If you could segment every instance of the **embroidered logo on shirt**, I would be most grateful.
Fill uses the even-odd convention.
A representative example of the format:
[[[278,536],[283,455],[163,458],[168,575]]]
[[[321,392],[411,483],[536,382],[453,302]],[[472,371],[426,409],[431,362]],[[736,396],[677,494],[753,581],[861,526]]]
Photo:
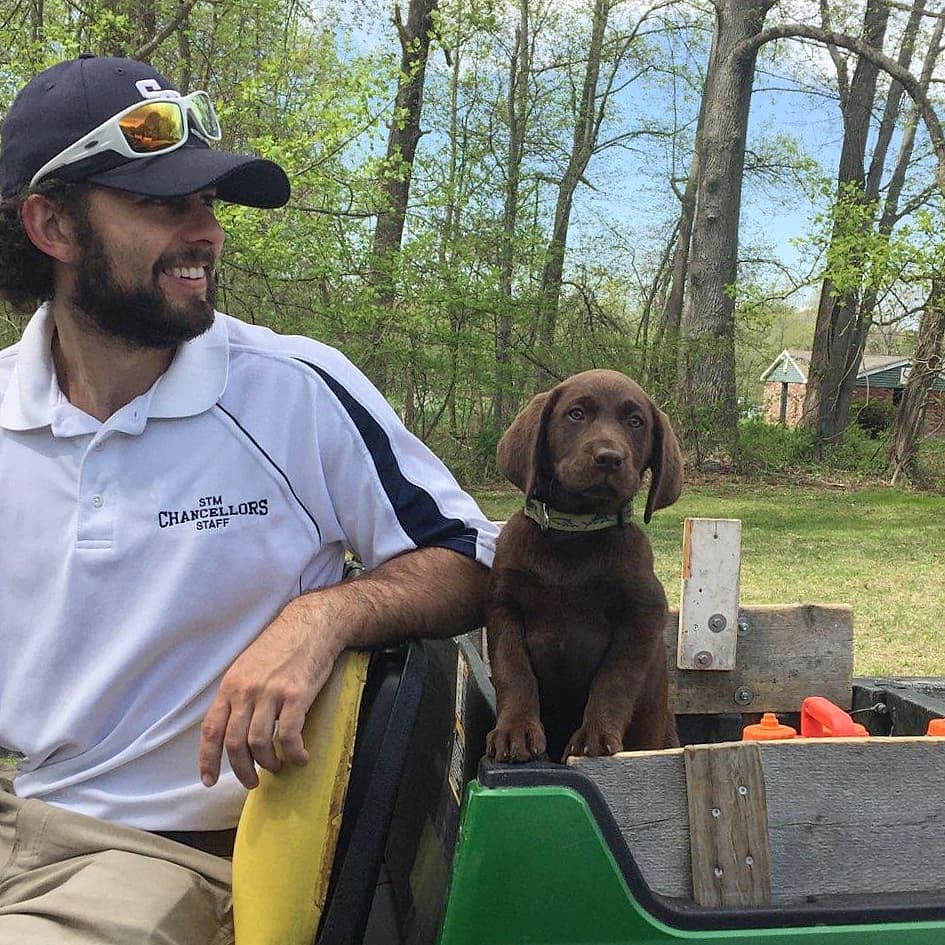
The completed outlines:
[[[158,524],[161,529],[193,523],[195,530],[206,530],[226,527],[231,518],[242,516],[268,516],[268,498],[239,502],[235,504],[226,504],[221,496],[206,496],[198,499],[195,508],[172,510],[163,510],[158,513]]]

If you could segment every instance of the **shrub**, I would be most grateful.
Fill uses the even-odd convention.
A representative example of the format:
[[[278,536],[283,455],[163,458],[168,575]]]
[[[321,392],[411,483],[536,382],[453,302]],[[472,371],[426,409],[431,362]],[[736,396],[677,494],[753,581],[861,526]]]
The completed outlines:
[[[895,417],[896,407],[892,401],[883,398],[857,397],[852,401],[850,416],[852,422],[875,440],[882,434],[889,430]]]
[[[739,438],[736,457],[736,467],[740,473],[751,476],[780,471],[809,463],[812,457],[813,443],[811,433],[805,428],[790,428],[780,424],[772,424],[757,418],[741,421],[739,428]]]
[[[884,437],[875,438],[852,422],[839,443],[827,449],[822,461],[815,460],[812,432],[805,428],[791,428],[758,420],[747,420],[740,424],[736,468],[740,475],[761,477],[773,475],[788,476],[799,474],[821,477],[831,472],[842,472],[871,477],[883,474],[885,460]]]
[[[855,423],[850,422],[840,442],[827,450],[824,460],[825,465],[832,469],[856,473],[865,476],[883,475],[886,460],[885,437],[882,433],[873,434]]]

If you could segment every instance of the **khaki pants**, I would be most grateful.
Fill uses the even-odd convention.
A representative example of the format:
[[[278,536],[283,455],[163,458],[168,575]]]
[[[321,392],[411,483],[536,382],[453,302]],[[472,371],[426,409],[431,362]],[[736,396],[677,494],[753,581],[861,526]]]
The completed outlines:
[[[139,830],[115,825],[62,810],[37,800],[24,800],[0,790],[0,945],[229,945],[233,942],[229,861]]]

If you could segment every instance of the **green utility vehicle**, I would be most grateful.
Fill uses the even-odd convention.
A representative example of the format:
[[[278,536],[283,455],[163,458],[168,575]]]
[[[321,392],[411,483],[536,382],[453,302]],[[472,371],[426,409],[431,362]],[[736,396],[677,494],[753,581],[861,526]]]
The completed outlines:
[[[494,723],[494,694],[477,639],[412,642],[399,650],[373,654],[361,702],[353,764],[324,903],[314,936],[297,941],[383,945],[467,945],[613,943],[763,943],[767,945],[943,945],[945,935],[945,739],[925,736],[929,719],[945,716],[945,683],[941,680],[851,678],[852,620],[848,607],[743,608],[738,668],[730,672],[672,676],[683,748],[553,764],[503,765],[482,759],[485,736]],[[796,726],[799,695],[816,676],[830,698],[870,731],[870,738],[744,742],[741,729],[769,709]],[[291,945],[286,936],[240,940],[236,945]]]

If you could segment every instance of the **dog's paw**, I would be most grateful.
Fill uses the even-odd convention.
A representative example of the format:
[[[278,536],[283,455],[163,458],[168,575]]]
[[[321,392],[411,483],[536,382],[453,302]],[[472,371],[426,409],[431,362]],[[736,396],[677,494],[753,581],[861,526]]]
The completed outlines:
[[[486,742],[486,754],[491,758],[501,762],[521,763],[536,760],[546,752],[546,737],[542,724],[535,719],[508,725],[499,725],[488,734]]]
[[[596,757],[613,755],[623,749],[623,737],[619,729],[615,727],[610,727],[597,723],[588,723],[579,728],[570,738],[563,754],[562,761],[566,760],[568,756],[583,756]]]

